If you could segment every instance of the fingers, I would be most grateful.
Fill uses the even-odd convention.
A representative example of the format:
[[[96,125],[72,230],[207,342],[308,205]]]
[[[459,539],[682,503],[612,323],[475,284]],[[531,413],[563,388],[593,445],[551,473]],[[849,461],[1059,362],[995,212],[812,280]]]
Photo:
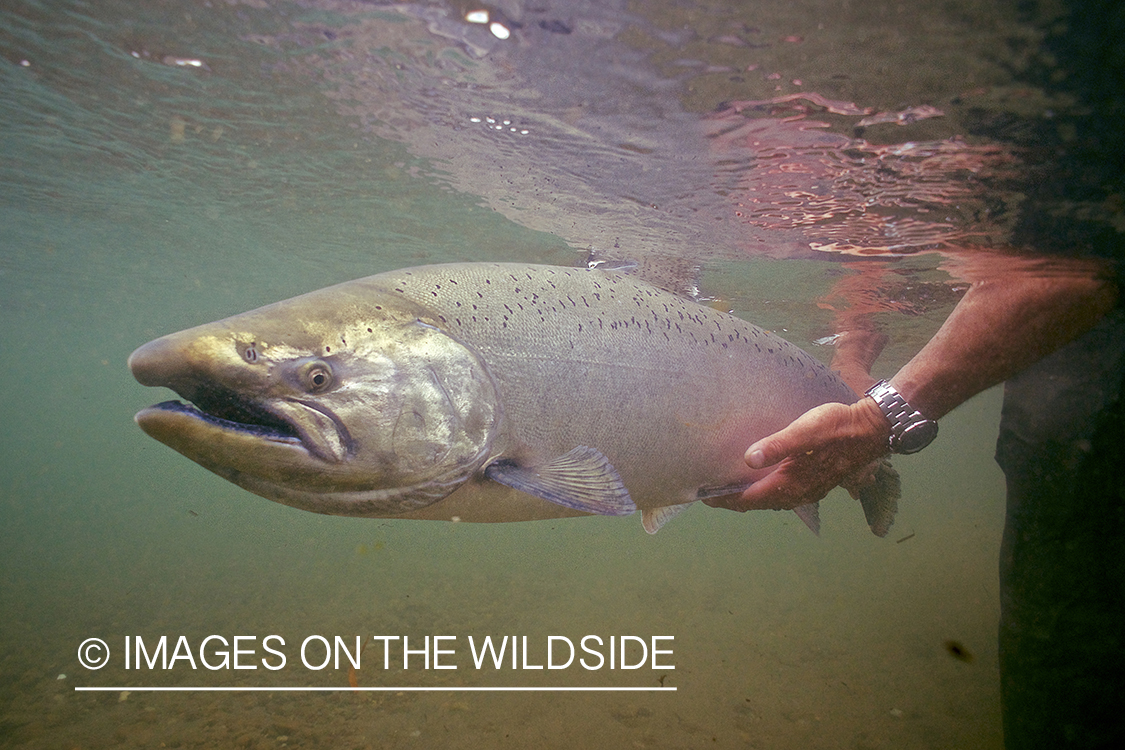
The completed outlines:
[[[805,434],[802,430],[797,420],[782,430],[759,440],[750,446],[745,453],[744,460],[751,468],[762,469],[776,464],[788,456],[792,455],[798,451],[801,443],[805,441]]]
[[[749,447],[744,457],[747,464],[754,469],[776,468],[753,484],[738,498],[717,498],[707,504],[743,511],[753,509],[790,509],[822,499],[837,484],[844,483],[852,488],[870,462],[886,452],[888,424],[876,405],[868,399],[850,405],[830,403],[815,407],[778,432],[759,440]]]
[[[786,465],[751,485],[731,507],[741,511],[763,509],[788,510],[820,500],[831,490],[834,485],[812,479],[807,471],[793,467],[795,465]]]

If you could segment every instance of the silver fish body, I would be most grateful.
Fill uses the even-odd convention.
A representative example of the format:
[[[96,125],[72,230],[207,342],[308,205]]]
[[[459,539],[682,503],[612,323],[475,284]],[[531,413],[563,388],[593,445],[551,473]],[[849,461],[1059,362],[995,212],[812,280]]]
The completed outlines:
[[[139,412],[136,420],[146,432],[217,474],[261,496],[309,511],[341,515],[496,522],[642,510],[648,531],[699,498],[737,492],[760,476],[742,461],[746,447],[822,402],[854,402],[857,394],[806,352],[753,325],[617,272],[519,264],[463,263],[405,269],[352,281],[158,339],[134,351],[129,366],[141,384],[170,387],[193,405],[170,401]]]

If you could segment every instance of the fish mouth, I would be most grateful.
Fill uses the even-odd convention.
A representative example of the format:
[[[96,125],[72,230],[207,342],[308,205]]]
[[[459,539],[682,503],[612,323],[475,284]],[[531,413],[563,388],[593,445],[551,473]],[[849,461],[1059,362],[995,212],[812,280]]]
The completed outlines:
[[[300,450],[307,459],[337,465],[354,454],[356,446],[345,426],[330,409],[309,401],[298,399],[276,399],[266,405],[219,385],[207,384],[173,389],[190,403],[174,400],[158,403],[138,413],[134,420],[149,435],[197,461],[197,453],[213,453],[221,445],[228,455],[239,452],[264,456],[263,450]],[[209,449],[201,447],[207,442],[215,444]]]
[[[200,463],[205,456],[209,465],[249,460],[251,455],[264,464],[271,457],[290,463],[298,458],[292,453],[299,450],[305,460],[334,463],[344,462],[356,448],[344,424],[329,408],[314,401],[291,397],[266,398],[268,386],[261,373],[250,372],[242,363],[231,363],[222,359],[230,344],[226,339],[200,335],[194,328],[146,343],[131,354],[127,365],[137,381],[146,386],[170,388],[184,401],[165,401],[140,411],[134,419],[147,434]]]
[[[262,406],[231,394],[220,396],[213,393],[205,396],[197,395],[187,403],[175,399],[153,405],[140,414],[149,414],[159,412],[168,415],[176,414],[200,421],[223,432],[238,433],[254,438],[283,443],[302,444],[301,434],[293,424]]]
[[[198,437],[207,433],[259,441],[264,440],[277,443],[294,444],[304,443],[298,424],[246,394],[245,389],[230,388],[214,376],[215,368],[210,366],[215,345],[207,339],[179,334],[156,339],[140,347],[131,354],[127,363],[131,373],[142,385],[169,388],[184,401],[168,400],[149,407],[136,414],[137,424],[151,436],[168,444],[177,429],[187,430]],[[176,440],[176,449],[182,452],[183,440]]]
[[[148,435],[214,471],[223,465],[269,462],[268,456],[278,456],[296,451],[307,459],[313,455],[298,426],[258,403],[227,389],[212,386],[174,389],[184,400],[168,400],[143,409],[134,418],[139,427]]]

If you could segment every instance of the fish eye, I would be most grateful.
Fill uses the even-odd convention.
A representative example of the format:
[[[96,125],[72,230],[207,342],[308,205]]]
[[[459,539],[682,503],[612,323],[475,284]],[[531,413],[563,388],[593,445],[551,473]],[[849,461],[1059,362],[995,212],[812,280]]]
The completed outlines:
[[[248,344],[243,351],[243,356],[246,361],[250,363],[256,363],[259,357],[259,353],[255,344]]]
[[[328,364],[319,360],[305,364],[301,369],[299,375],[302,386],[311,393],[320,393],[331,387],[334,381],[332,370]]]

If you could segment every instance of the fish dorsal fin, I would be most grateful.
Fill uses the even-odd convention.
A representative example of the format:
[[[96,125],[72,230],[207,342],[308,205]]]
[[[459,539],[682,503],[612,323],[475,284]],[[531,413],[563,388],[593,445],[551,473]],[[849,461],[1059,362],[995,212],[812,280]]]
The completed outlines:
[[[542,465],[522,466],[508,460],[497,461],[486,467],[485,474],[489,479],[556,504],[584,512],[602,515],[628,515],[636,512],[636,507],[618,473],[606,457],[594,448],[580,446]]]
[[[649,534],[655,534],[670,520],[694,504],[694,501],[686,503],[667,506],[651,509],[646,509],[642,511],[642,524],[645,531]]]
[[[700,299],[699,284],[701,272],[700,266],[680,256],[656,254],[641,254],[625,255],[595,251],[591,251],[587,259],[587,267],[625,274],[677,295],[695,300]]]

